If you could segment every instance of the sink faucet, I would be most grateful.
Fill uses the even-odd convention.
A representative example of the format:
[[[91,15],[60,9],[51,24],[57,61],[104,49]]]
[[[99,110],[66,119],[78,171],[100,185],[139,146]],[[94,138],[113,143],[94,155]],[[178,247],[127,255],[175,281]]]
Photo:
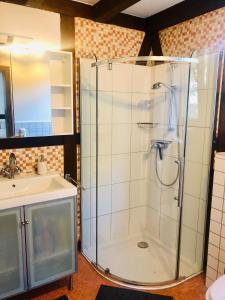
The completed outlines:
[[[11,153],[9,157],[9,163],[0,171],[0,175],[4,175],[2,176],[9,178],[7,179],[12,179],[16,176],[15,175],[20,173],[21,172],[22,172],[21,168],[17,166],[16,161],[16,157],[14,153]]]

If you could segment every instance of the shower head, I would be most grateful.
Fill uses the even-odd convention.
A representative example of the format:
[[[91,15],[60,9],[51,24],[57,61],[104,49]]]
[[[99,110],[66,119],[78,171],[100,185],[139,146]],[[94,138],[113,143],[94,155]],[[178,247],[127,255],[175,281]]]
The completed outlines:
[[[172,91],[174,87],[175,86],[171,86],[171,87],[162,82],[157,82],[153,84],[152,89],[154,90],[159,89],[163,86],[169,90]]]

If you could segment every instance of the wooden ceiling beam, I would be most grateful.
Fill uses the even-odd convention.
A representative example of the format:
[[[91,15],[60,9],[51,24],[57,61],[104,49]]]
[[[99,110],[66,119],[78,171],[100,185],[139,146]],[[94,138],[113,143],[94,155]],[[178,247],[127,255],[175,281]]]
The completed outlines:
[[[171,7],[150,17],[146,19],[148,30],[154,31],[159,31],[172,26],[199,16],[201,15],[220,8],[225,7],[225,0],[187,0]]]
[[[100,1],[96,3],[93,7],[94,20],[101,22],[106,22],[120,13],[124,10],[131,6],[140,1],[141,0],[100,0]]]

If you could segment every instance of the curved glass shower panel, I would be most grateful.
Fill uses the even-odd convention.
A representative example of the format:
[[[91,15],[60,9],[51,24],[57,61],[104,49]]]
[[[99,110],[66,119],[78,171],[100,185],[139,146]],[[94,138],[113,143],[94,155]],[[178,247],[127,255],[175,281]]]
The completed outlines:
[[[96,192],[95,188],[96,184],[96,70],[90,66],[95,61],[90,59],[80,59],[80,117],[81,145],[81,184],[83,188],[81,191],[81,230],[82,252],[90,261],[96,263]]]
[[[207,49],[194,53],[193,57],[198,58],[198,64],[191,64],[190,89],[188,109],[186,149],[184,187],[181,244],[180,276],[186,277],[194,274],[203,270],[204,246],[207,206],[208,200],[208,188],[211,159],[211,153],[213,136],[217,86],[219,78],[218,70],[220,57],[223,53]]]
[[[97,220],[96,227],[97,237],[96,262],[97,266],[114,276],[128,282],[134,282],[138,284],[155,284],[176,279],[178,273],[179,233],[181,185],[183,176],[182,167],[184,156],[184,139],[186,132],[186,113],[189,76],[189,64],[172,62],[159,63],[149,62],[145,65],[136,64],[134,60],[127,60],[100,64],[97,68],[97,115],[96,134],[97,139],[96,174],[96,210]]]

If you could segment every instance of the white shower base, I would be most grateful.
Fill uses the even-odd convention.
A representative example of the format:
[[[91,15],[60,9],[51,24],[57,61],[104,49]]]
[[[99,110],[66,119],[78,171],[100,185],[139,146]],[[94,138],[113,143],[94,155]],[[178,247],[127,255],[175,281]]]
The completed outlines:
[[[98,264],[104,269],[109,269],[111,274],[121,278],[122,279],[139,283],[159,284],[160,283],[174,280],[175,278],[176,259],[175,254],[171,250],[166,248],[158,242],[148,238],[145,238],[141,237],[132,237],[126,240],[115,242],[108,245],[99,247],[98,252]],[[189,276],[198,272],[196,266],[182,260],[182,272],[181,276]],[[91,261],[95,261],[94,257],[95,253],[94,248],[84,251],[84,253]],[[138,248],[137,243],[143,240],[149,244],[149,248]]]

